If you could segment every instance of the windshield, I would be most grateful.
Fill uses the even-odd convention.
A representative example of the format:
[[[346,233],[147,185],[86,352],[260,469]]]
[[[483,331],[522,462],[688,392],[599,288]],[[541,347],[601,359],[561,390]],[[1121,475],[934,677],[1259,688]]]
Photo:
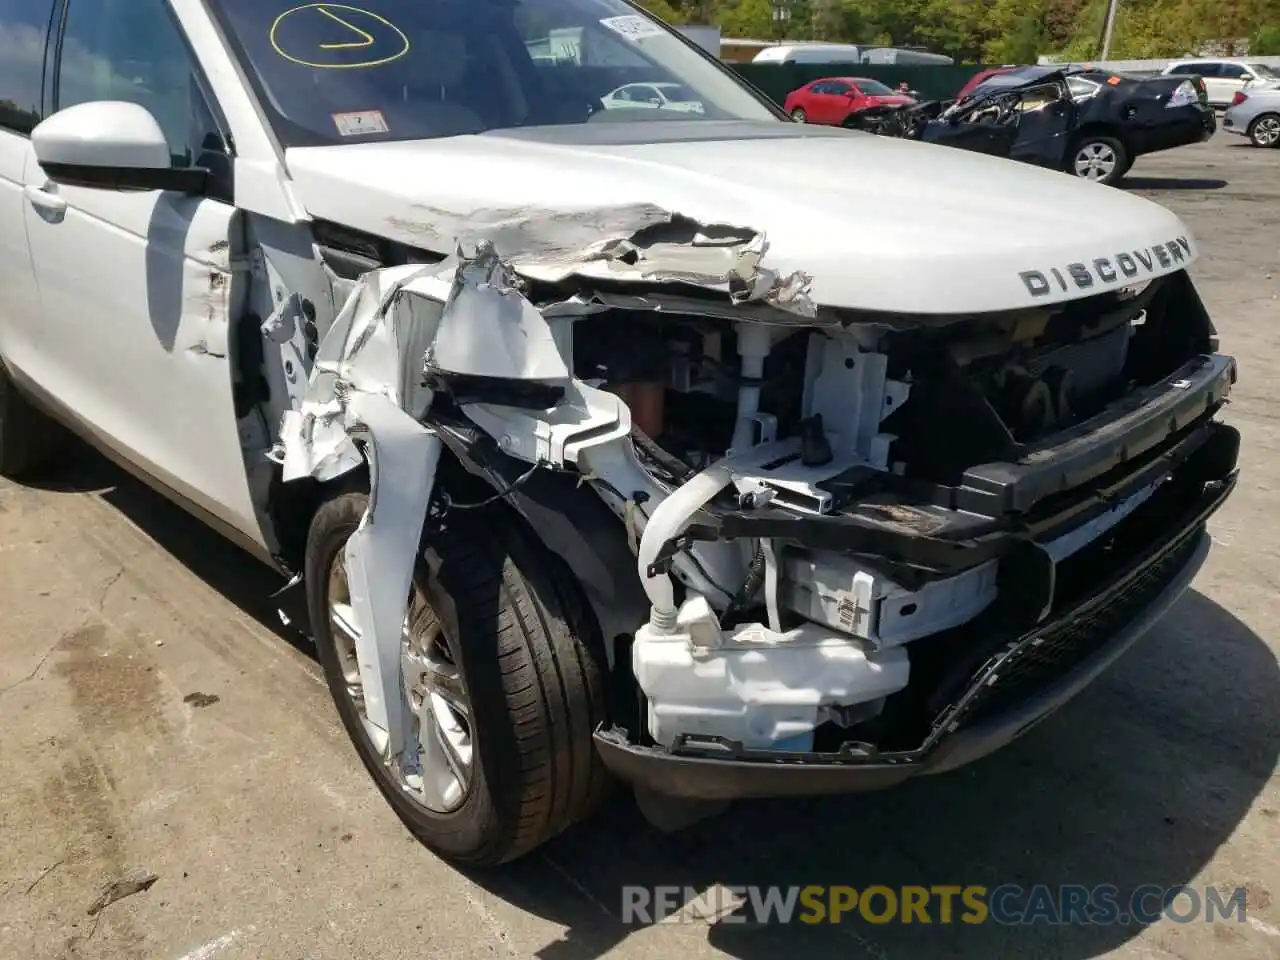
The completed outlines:
[[[665,120],[779,120],[779,114],[717,62],[625,0],[359,0],[355,3],[299,3],[295,0],[215,0],[217,10],[285,146],[433,138],[525,126]],[[648,109],[620,109],[612,93],[636,83],[659,86],[668,102]],[[676,103],[700,102],[701,110],[678,109]]]
[[[1249,64],[1250,68],[1257,76],[1268,79],[1280,79],[1280,73],[1265,64]]]
[[[700,100],[692,91],[685,87],[675,84],[663,84],[656,84],[668,101],[681,102],[694,102]]]
[[[895,91],[884,84],[873,80],[859,80],[856,84],[857,88],[865,95],[879,97],[896,95]]]

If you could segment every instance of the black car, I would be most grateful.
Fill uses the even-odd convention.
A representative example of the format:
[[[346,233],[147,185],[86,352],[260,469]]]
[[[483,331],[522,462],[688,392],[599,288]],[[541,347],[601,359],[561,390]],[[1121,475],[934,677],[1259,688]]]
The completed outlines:
[[[1028,67],[992,75],[960,100],[929,102],[901,109],[880,109],[859,118],[861,127],[878,133],[943,144],[1062,170],[1084,178],[1108,184],[1119,182],[1139,155],[1206,140],[1216,131],[1216,120],[1200,78],[1175,76],[1138,77],[1099,71]]]

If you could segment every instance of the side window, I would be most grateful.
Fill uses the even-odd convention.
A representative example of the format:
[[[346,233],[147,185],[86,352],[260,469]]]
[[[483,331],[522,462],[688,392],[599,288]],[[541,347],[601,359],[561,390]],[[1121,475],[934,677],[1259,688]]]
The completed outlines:
[[[844,95],[849,93],[852,89],[849,84],[836,82],[828,85],[826,92],[836,95]]]
[[[1216,78],[1222,76],[1221,69],[1221,65],[1216,63],[1203,63],[1189,66],[1188,73],[1199,76],[1203,78]]]
[[[1190,75],[1196,72],[1194,66],[1187,64],[1181,64],[1171,68],[1169,71],[1170,74],[1183,75]]]
[[[1235,63],[1224,63],[1220,65],[1221,72],[1220,76],[1224,78],[1233,79],[1244,79],[1247,75],[1247,71],[1242,65]]]
[[[70,0],[61,47],[56,96],[58,109],[98,100],[123,100],[144,106],[155,116],[167,138],[175,167],[191,167],[206,152],[225,154],[226,149],[196,77],[194,61],[164,0]]]
[[[0,0],[0,129],[27,135],[41,119],[42,83],[46,43],[53,10],[53,0]]]
[[[822,82],[811,85],[810,92],[817,94],[824,94],[829,92],[830,84],[826,82]]]
[[[1073,78],[1068,79],[1068,87],[1073,99],[1078,100],[1086,99],[1096,94],[1100,88],[1098,84],[1079,78]]]

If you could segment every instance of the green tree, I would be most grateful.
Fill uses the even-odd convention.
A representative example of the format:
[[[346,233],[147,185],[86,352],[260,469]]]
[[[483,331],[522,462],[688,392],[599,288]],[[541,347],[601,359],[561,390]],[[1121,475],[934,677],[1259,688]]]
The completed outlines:
[[[1250,38],[1250,54],[1257,56],[1275,56],[1280,55],[1280,24],[1268,24],[1257,28]]]
[[[641,0],[641,5],[650,12],[668,23],[678,24],[685,22],[681,11],[668,0]]]
[[[772,10],[769,0],[729,0],[717,14],[717,22],[725,36],[745,38],[770,39],[774,34],[774,26],[772,16]]]

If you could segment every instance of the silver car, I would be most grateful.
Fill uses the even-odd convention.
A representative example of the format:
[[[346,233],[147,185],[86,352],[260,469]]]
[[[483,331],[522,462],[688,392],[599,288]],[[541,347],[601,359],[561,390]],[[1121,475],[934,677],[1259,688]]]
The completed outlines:
[[[1224,131],[1249,137],[1253,144],[1260,147],[1280,148],[1280,89],[1252,89],[1237,93],[1225,114],[1222,126]]]

